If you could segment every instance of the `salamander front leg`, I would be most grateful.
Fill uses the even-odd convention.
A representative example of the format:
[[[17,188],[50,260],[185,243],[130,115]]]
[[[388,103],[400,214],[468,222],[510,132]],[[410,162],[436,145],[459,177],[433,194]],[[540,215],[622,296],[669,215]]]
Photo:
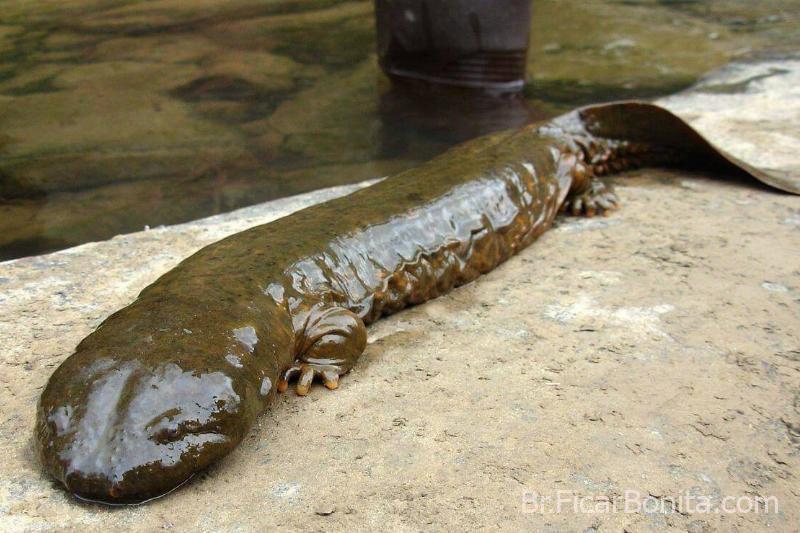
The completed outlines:
[[[596,177],[592,177],[587,180],[585,185],[577,190],[571,191],[564,202],[562,209],[567,213],[577,216],[584,216],[591,217],[597,215],[605,215],[607,212],[617,208],[619,204],[618,198],[611,185]]]
[[[298,347],[298,355],[293,364],[284,371],[278,384],[278,390],[282,392],[286,391],[291,380],[297,378],[296,392],[300,395],[307,395],[315,378],[319,378],[330,390],[338,387],[339,377],[351,369],[366,346],[367,332],[362,320],[349,310],[337,307],[312,310],[307,316],[304,329],[299,338]]]

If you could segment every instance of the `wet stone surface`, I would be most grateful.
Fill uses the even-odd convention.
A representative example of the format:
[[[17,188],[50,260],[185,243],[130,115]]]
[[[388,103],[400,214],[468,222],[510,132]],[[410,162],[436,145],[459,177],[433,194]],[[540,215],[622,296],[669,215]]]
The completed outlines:
[[[800,519],[797,478],[800,473],[800,341],[798,336],[800,217],[798,198],[715,179],[648,169],[615,180],[624,206],[607,219],[566,219],[529,248],[488,275],[441,298],[375,323],[366,353],[334,393],[318,387],[306,398],[284,395],[260,419],[238,450],[173,494],[144,506],[113,509],[75,502],[41,472],[31,448],[35,403],[50,373],[107,315],[130,302],[144,286],[204,244],[350,189],[318,191],[179,226],[153,229],[59,252],[0,264],[0,455],[0,530],[100,527],[127,529],[341,530],[373,526],[402,531],[463,527],[515,530],[740,531],[792,531]],[[786,60],[731,66],[705,80],[697,89],[663,100],[721,146],[789,173],[800,170],[799,62]],[[571,499],[557,514],[553,505],[533,509],[530,497],[556,498],[560,493],[602,511],[604,501],[624,502],[626,490],[648,500],[649,508],[628,513],[576,512]],[[776,497],[777,512],[715,513],[724,497]],[[712,512],[702,512],[685,496],[711,501]]]

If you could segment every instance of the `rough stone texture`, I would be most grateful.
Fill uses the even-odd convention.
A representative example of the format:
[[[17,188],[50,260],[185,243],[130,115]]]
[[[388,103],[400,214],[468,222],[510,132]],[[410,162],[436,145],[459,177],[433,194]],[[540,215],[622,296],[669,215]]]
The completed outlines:
[[[0,382],[3,388],[0,422],[0,529],[82,528],[198,529],[202,528],[315,530],[371,527],[415,531],[425,527],[594,531],[601,530],[793,530],[800,521],[798,480],[800,445],[800,199],[745,185],[649,169],[616,180],[625,206],[607,219],[564,219],[533,246],[483,278],[448,295],[376,323],[365,355],[335,393],[317,387],[307,398],[283,394],[233,454],[168,497],[143,506],[114,509],[77,503],[42,473],[30,448],[35,402],[50,373],[104,317],[132,300],[139,290],[196,249],[223,236],[346,191],[345,187],[283,200],[192,223],[133,234],[48,255],[0,263]],[[710,78],[694,91],[665,100],[719,143],[757,162],[789,171],[800,170],[800,61],[783,61],[732,67]],[[526,513],[525,490],[552,497],[585,496],[584,507],[602,511],[604,497],[622,503],[627,490],[649,497],[647,510],[629,513],[576,513],[570,502],[557,514],[555,500],[545,505],[547,512]],[[778,513],[701,513],[684,495],[707,496],[716,507],[725,496],[777,497]]]

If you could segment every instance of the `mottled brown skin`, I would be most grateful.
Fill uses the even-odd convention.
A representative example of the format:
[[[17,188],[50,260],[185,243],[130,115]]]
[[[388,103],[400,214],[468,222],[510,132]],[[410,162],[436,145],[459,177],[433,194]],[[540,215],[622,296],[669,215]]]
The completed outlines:
[[[41,460],[48,471],[78,497],[112,503],[140,502],[167,493],[234,448],[275,394],[297,378],[297,393],[306,395],[315,377],[334,390],[341,375],[351,369],[366,345],[366,325],[386,314],[426,301],[474,279],[503,262],[547,230],[560,210],[586,215],[601,214],[617,206],[616,195],[597,176],[646,164],[671,164],[748,175],[777,188],[799,194],[798,182],[760,172],[718,151],[673,114],[652,105],[632,102],[584,108],[549,122],[477,139],[458,147],[420,167],[389,178],[369,188],[228,237],[197,252],[144,290],[135,301],[103,322],[54,373],[40,399],[36,431]]]

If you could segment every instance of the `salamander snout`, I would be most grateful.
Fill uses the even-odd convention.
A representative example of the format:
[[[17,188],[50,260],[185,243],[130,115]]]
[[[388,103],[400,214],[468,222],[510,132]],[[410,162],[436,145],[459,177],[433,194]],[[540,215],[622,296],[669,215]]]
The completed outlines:
[[[234,380],[222,371],[185,370],[177,363],[160,363],[154,368],[145,368],[140,361],[95,358],[86,368],[65,364],[55,372],[42,395],[38,410],[37,439],[42,462],[54,477],[62,481],[69,491],[81,498],[112,503],[137,503],[165,494],[226,453],[238,443],[249,424],[242,420],[244,404],[234,387]]]

